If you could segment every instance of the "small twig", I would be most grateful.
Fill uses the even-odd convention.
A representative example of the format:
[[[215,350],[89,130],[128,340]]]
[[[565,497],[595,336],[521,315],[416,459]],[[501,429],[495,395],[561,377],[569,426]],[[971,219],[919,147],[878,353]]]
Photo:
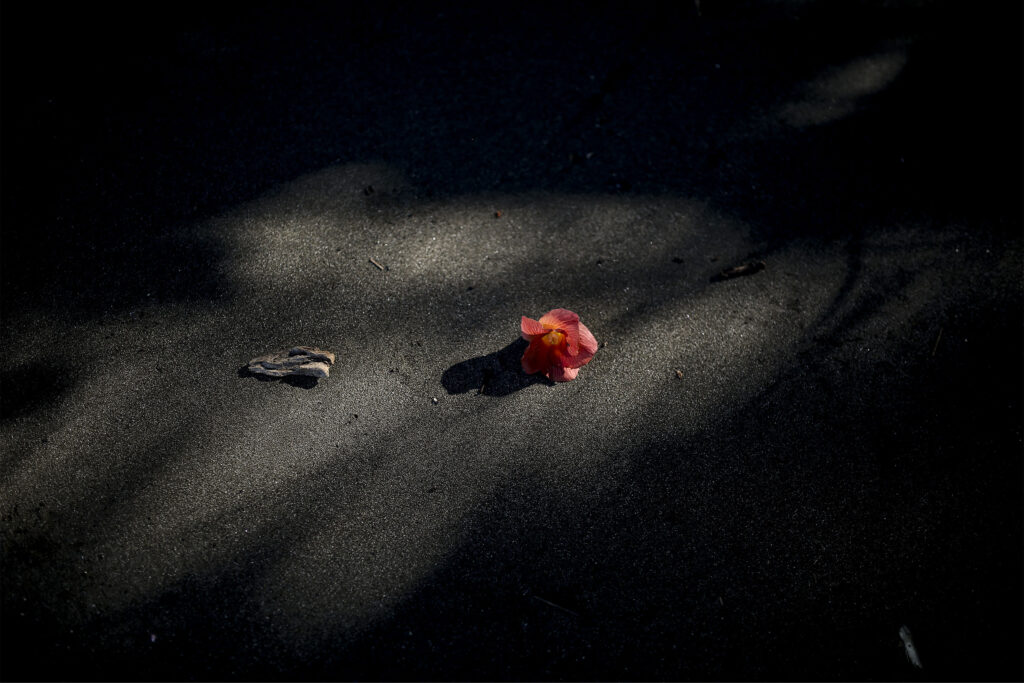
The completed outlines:
[[[552,607],[567,613],[576,617],[581,617],[578,613],[572,610],[554,603],[539,596],[533,594],[533,598],[542,602]]]
[[[384,271],[385,269],[383,266],[374,259],[373,258],[369,258],[369,262],[378,268],[379,270]]]
[[[940,327],[940,329],[933,347],[931,355],[933,357],[936,355],[937,349],[942,336],[943,330],[944,328]]]

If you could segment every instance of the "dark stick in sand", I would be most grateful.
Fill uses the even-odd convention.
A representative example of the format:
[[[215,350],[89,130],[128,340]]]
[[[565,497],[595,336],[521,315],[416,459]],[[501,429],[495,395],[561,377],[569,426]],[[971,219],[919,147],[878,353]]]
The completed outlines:
[[[765,261],[753,261],[721,271],[720,273],[712,278],[712,281],[717,282],[742,276],[751,275],[763,270],[766,266]]]
[[[534,594],[534,599],[542,602],[552,607],[577,617],[581,617],[578,613],[565,607],[559,605]]]

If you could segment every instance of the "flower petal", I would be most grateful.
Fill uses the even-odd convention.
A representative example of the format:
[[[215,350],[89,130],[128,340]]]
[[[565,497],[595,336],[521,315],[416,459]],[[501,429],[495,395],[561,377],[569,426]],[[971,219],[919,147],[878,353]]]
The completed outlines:
[[[579,350],[578,354],[574,356],[568,353],[567,349],[558,355],[560,356],[555,361],[564,367],[579,368],[590,362],[596,352],[597,346],[596,340],[587,328],[580,322],[579,346]]]
[[[522,356],[521,363],[523,370],[526,374],[533,374],[547,369],[550,362],[548,348],[539,337],[532,341]]]
[[[526,316],[522,316],[521,327],[523,338],[528,340],[532,336],[545,334],[548,330],[543,324]]]
[[[579,343],[580,355],[586,355],[588,359],[593,357],[598,348],[598,343],[596,339],[589,329],[581,322],[578,325]]]
[[[553,365],[547,374],[547,375],[552,381],[559,382],[566,382],[575,379],[578,374],[579,370],[578,368],[563,367],[558,365]]]
[[[559,308],[552,310],[540,318],[540,322],[546,327],[550,329],[558,329],[567,330],[567,326],[579,322],[579,316],[575,313],[566,309]]]

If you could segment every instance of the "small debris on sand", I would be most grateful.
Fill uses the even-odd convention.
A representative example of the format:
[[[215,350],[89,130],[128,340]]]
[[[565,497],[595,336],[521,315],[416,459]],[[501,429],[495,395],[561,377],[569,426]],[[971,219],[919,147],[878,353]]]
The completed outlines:
[[[678,379],[683,379],[683,374],[681,370],[677,369],[674,370],[675,374]]]
[[[576,617],[580,617],[579,613],[555,603],[537,595],[533,595],[532,597],[537,600],[556,609]]]
[[[291,375],[298,375],[319,378],[328,378],[330,367],[334,362],[335,354],[313,347],[297,346],[289,349],[268,354],[252,359],[248,365],[249,372],[274,377],[283,377]]]
[[[720,273],[712,278],[712,281],[721,281],[743,276],[752,275],[765,269],[766,265],[764,261],[753,261],[721,271]]]
[[[914,645],[909,627],[902,625],[899,630],[899,635],[903,643],[907,658],[913,666],[919,669],[923,668],[920,658]]]
[[[943,329],[945,328],[940,327],[938,334],[933,346],[931,354],[933,358],[936,354],[937,350],[942,337]]]

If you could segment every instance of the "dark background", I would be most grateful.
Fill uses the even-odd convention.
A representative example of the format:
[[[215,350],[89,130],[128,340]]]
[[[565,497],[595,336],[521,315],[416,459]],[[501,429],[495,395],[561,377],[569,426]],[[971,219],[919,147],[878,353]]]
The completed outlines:
[[[674,193],[701,196],[782,240],[808,233],[848,234],[867,222],[894,217],[980,217],[996,229],[1017,234],[1020,190],[1020,16],[1012,7],[965,9],[953,2],[704,2],[700,13],[686,2],[672,9],[612,4],[525,4],[479,7],[341,3],[165,5],[155,9],[69,6],[50,12],[17,5],[4,9],[4,300],[39,297],[41,280],[75,296],[75,311],[128,303],[134,293],[114,270],[127,236],[151,272],[167,274],[165,297],[217,296],[217,282],[175,282],[175,266],[198,255],[145,253],[147,234],[236,204],[288,179],[339,160],[385,159],[422,181],[425,191],[440,195],[498,190]],[[900,79],[847,119],[815,131],[754,137],[758,123],[743,120],[780,101],[821,70],[901,39],[910,42],[909,63]],[[97,245],[98,261],[71,258],[84,244]],[[713,62],[730,75],[711,82],[701,74]],[[628,102],[613,97],[626,83],[637,83]],[[591,163],[584,155],[595,146],[602,151]]]
[[[897,2],[706,2],[699,5],[517,3],[471,6],[388,3],[227,3],[52,7],[4,4],[2,16],[2,313],[39,311],[81,320],[134,307],[153,293],[162,302],[211,302],[227,296],[214,270],[188,267],[223,257],[213,251],[166,249],[165,231],[252,199],[272,187],[333,163],[383,159],[417,180],[428,197],[541,190],[602,194],[693,196],[755,227],[770,251],[799,239],[853,238],[867,225],[890,221],[958,223],[997,245],[1018,244],[1021,228],[1021,12],[1017,3]],[[28,567],[47,551],[4,543],[3,678],[101,678],[783,678],[914,678],[892,634],[907,621],[926,652],[927,679],[1021,679],[1021,304],[1020,284],[958,314],[956,325],[978,343],[969,355],[944,345],[934,364],[912,368],[913,382],[894,397],[888,369],[873,365],[825,382],[820,353],[812,348],[792,376],[687,443],[666,445],[736,454],[735,469],[815,443],[817,429],[836,435],[821,460],[762,486],[825,503],[869,457],[877,496],[895,501],[946,496],[920,509],[943,519],[890,519],[870,507],[848,521],[849,554],[868,537],[872,561],[920,567],[918,574],[853,573],[834,587],[832,611],[809,604],[783,618],[745,602],[728,629],[682,634],[640,613],[616,624],[587,616],[575,567],[592,567],[607,599],[616,580],[671,602],[674,581],[704,581],[728,611],[736,585],[775,601],[788,569],[768,566],[794,541],[774,530],[752,535],[747,520],[812,513],[774,508],[765,493],[712,477],[722,507],[687,523],[722,536],[721,556],[678,576],[652,563],[643,550],[674,493],[659,486],[660,472],[638,473],[633,495],[582,520],[551,500],[518,512],[517,523],[489,518],[396,615],[331,651],[266,654],[273,640],[245,614],[247,576],[228,575],[178,586],[125,619],[167,622],[189,636],[170,648],[137,653],[111,644],[119,624],[100,624],[69,640],[60,614],[13,628],[12,605],[38,597]],[[887,45],[907,45],[907,66],[892,86],[866,99],[854,114],[813,130],[771,130],[761,116],[823,70]],[[522,604],[510,576],[549,587],[544,596],[576,613],[544,612],[559,652],[521,631],[476,617],[478,607]],[[16,415],[60,389],[13,369],[3,377],[4,417]],[[902,538],[918,526],[931,530],[911,564],[884,529]],[[578,539],[556,549],[526,545],[513,553],[500,540],[509,536]],[[593,529],[623,530],[622,509],[637,519],[636,537],[595,538]],[[818,339],[820,349],[836,343],[846,319]],[[432,631],[433,641],[403,642],[405,630]],[[724,566],[733,550],[759,566]],[[679,599],[677,615],[710,609]],[[709,64],[729,77],[704,79]],[[906,453],[929,453],[924,467]],[[137,268],[120,267],[129,253]]]

